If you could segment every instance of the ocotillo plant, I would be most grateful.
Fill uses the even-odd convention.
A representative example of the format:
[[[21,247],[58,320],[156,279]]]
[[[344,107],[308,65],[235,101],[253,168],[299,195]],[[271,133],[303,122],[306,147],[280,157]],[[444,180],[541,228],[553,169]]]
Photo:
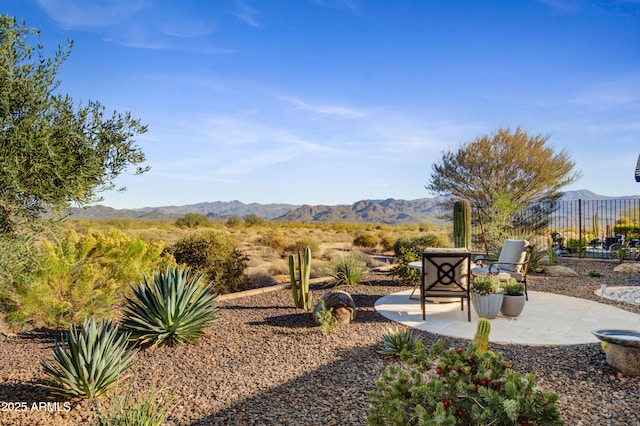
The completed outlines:
[[[481,354],[486,351],[488,346],[490,329],[491,329],[490,322],[487,318],[481,318],[478,320],[476,333],[473,340],[476,345],[476,353]]]
[[[294,253],[289,255],[289,269],[290,273],[292,294],[296,308],[308,310],[311,306],[310,293],[309,287],[311,254],[310,248],[306,246],[302,254],[299,250],[297,254],[298,262],[298,267],[296,268]],[[296,276],[296,270],[298,273]]]
[[[453,213],[454,221],[454,243],[456,248],[464,248],[471,249],[471,208],[469,200],[459,200],[454,203]]]

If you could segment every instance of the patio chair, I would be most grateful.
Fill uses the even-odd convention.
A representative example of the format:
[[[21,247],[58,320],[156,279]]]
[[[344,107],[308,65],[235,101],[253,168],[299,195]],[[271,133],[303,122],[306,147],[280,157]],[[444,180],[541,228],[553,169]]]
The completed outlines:
[[[530,244],[525,240],[505,240],[498,259],[494,260],[483,258],[476,258],[474,262],[483,266],[472,269],[472,276],[496,275],[500,281],[505,281],[511,278],[524,285],[524,289],[526,300],[528,300],[527,285],[527,275],[531,259],[535,246]]]
[[[466,297],[467,303],[468,321],[471,322],[470,299],[469,294],[470,272],[470,252],[464,248],[427,248],[422,255],[421,294],[421,307],[423,320],[426,320],[426,299],[439,298],[460,298],[461,310],[464,310],[464,300]]]

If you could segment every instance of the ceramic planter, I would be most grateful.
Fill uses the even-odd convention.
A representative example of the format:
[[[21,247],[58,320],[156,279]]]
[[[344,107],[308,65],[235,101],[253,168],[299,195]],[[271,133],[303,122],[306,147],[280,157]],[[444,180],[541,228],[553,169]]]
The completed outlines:
[[[471,292],[471,300],[475,310],[479,317],[491,319],[495,318],[498,314],[501,308],[503,301],[504,294],[502,293],[487,295],[480,295],[474,292]]]
[[[502,305],[500,311],[504,317],[505,316],[514,317],[520,315],[525,305],[525,295],[514,296],[508,295],[504,295]]]

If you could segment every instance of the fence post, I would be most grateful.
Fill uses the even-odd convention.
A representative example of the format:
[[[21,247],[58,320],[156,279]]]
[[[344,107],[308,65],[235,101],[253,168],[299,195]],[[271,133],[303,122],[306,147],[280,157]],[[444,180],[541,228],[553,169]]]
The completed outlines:
[[[583,248],[582,227],[582,200],[578,198],[578,212],[579,238],[579,258],[583,258]]]

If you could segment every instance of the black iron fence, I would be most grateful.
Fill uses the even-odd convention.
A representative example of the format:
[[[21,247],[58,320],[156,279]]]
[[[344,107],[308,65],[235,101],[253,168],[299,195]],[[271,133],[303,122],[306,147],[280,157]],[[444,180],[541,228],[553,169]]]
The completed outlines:
[[[560,201],[552,212],[541,216],[540,209],[535,206],[516,215],[513,227],[508,230],[509,237],[530,239],[541,250],[546,250],[550,247],[558,254],[565,256],[604,258],[640,258],[640,199],[582,200]],[[472,233],[475,251],[485,252],[480,222],[473,220]],[[474,212],[472,216],[474,220],[478,215]]]

